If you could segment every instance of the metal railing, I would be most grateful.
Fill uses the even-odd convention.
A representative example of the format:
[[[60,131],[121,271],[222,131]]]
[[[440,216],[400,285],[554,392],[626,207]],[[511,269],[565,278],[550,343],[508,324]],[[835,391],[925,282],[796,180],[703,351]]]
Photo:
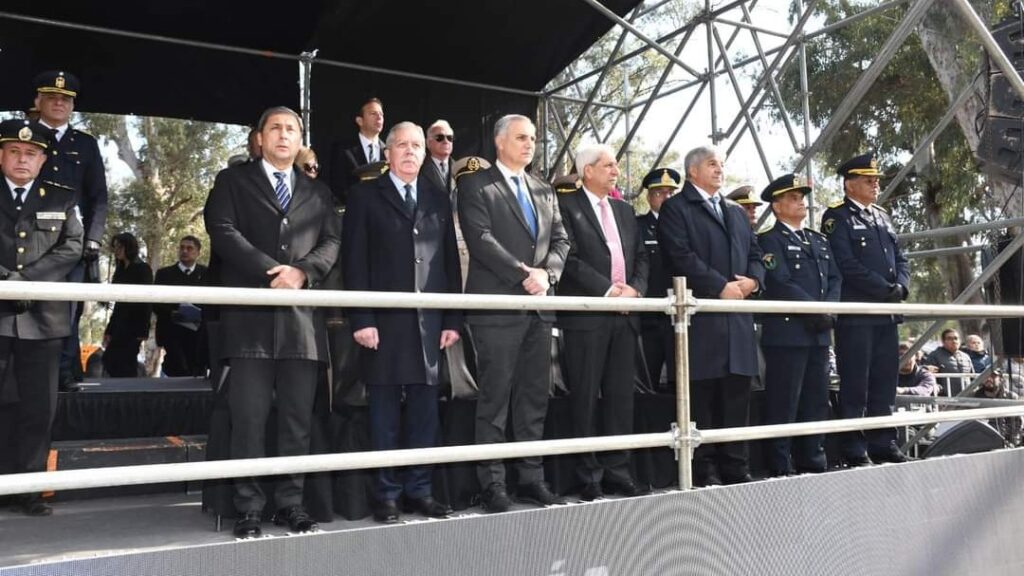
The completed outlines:
[[[923,317],[1024,317],[1024,306],[1002,306],[850,303],[695,299],[687,289],[685,278],[675,278],[673,292],[663,298],[628,299],[579,297],[555,297],[302,290],[282,290],[142,285],[101,285],[31,282],[0,282],[0,300],[84,300],[173,303],[187,301],[199,304],[237,304],[267,306],[299,305],[304,306],[423,308],[478,310],[489,309],[532,310],[657,312],[672,314],[676,341],[677,423],[687,423],[659,433],[385,451],[118,467],[17,474],[0,476],[0,495],[175,481],[189,481],[254,476],[376,468],[661,447],[669,447],[677,452],[680,488],[692,489],[691,468],[692,450],[702,444],[743,441],[976,419],[985,419],[1024,415],[1024,406],[1016,404],[949,412],[899,413],[889,416],[720,429],[698,430],[690,420],[688,340],[691,313],[761,313],[816,314],[826,313],[918,316]]]

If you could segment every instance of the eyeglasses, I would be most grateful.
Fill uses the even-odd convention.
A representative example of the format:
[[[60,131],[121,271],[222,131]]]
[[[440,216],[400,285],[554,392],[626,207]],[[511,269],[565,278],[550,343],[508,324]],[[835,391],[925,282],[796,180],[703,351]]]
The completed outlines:
[[[308,173],[317,173],[319,172],[319,168],[317,164],[308,164],[308,163],[303,165],[303,170]]]
[[[437,142],[442,142],[446,140],[449,142],[453,142],[453,135],[445,134],[434,134],[433,139]]]

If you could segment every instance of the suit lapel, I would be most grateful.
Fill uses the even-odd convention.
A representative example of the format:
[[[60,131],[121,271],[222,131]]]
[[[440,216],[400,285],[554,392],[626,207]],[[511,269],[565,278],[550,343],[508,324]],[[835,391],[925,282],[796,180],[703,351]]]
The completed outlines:
[[[604,234],[603,228],[596,216],[589,198],[584,190],[581,187],[575,194],[578,205],[578,209],[584,214],[584,216],[595,230],[598,236],[602,240],[607,250],[607,239]]]
[[[407,219],[412,219],[405,207],[403,195],[404,191],[400,192],[389,175],[382,175],[377,180],[379,187],[379,192],[386,202],[403,217]]]
[[[263,196],[275,209],[280,210],[276,195],[263,168],[262,159],[245,166],[249,176],[255,186],[259,189]]]
[[[38,207],[41,203],[41,199],[39,192],[41,182],[38,177],[33,182],[32,186],[27,191],[23,204],[22,213],[30,213],[38,209]],[[13,205],[13,197],[12,199],[12,207]]]
[[[420,176],[417,182],[417,208],[414,221],[417,225],[426,216],[441,211],[439,196],[445,193],[426,177]]]
[[[14,208],[13,194],[6,182],[6,178],[0,178],[0,209],[13,220],[17,220],[18,216],[18,211]]]
[[[530,233],[529,227],[522,213],[522,211],[515,196],[515,192],[509,186],[500,170],[495,165],[490,170],[490,174],[492,181],[492,186],[496,187],[499,195],[507,202],[509,209],[514,215],[526,231]]]
[[[724,221],[728,216],[728,212],[723,206],[723,218],[720,220],[711,207],[706,196],[687,180],[682,192],[691,203],[699,205],[699,209],[713,222],[724,231],[727,232]]]

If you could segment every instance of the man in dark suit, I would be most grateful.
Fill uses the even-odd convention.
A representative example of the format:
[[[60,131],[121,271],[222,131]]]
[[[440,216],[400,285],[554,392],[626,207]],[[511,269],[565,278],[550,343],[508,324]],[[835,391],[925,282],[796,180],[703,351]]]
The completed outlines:
[[[336,142],[332,148],[329,179],[331,191],[339,200],[341,204],[345,204],[349,188],[360,181],[355,172],[359,167],[384,160],[383,150],[384,144],[379,137],[384,127],[384,116],[381,99],[373,97],[364,102],[355,118],[355,122],[359,129],[356,142]]]
[[[4,172],[0,185],[0,280],[61,282],[81,258],[83,227],[78,215],[74,191],[57,183],[42,180],[40,174],[47,157],[49,131],[40,124],[23,120],[9,120],[0,123],[0,171]],[[62,339],[68,335],[71,327],[70,308],[67,302],[45,301],[0,301],[0,389],[10,385],[18,400],[11,411],[5,406],[4,416],[14,419],[13,427],[1,427],[12,434],[12,438],[0,438],[0,459],[6,468],[13,468],[13,472],[41,472],[45,470],[50,447],[50,431],[57,404],[58,369]],[[21,511],[32,516],[50,515],[51,509],[37,493],[17,498],[16,504]]]
[[[508,114],[495,123],[497,159],[493,167],[460,178],[458,210],[462,229],[470,257],[466,293],[529,295],[540,297],[551,293],[562,272],[569,245],[553,190],[548,184],[526,173],[525,168],[533,159],[537,131],[528,117]],[[478,381],[480,390],[476,414],[476,443],[505,442],[507,418],[511,418],[514,440],[537,440],[542,437],[551,378],[552,312],[486,311],[466,315],[477,350]],[[544,505],[563,502],[543,481],[542,458],[532,457],[517,461],[519,500]],[[508,510],[510,503],[505,484],[505,469],[501,461],[488,461],[478,465],[478,477],[483,488],[482,503],[486,511],[497,512]]]
[[[645,214],[636,216],[637,223],[648,258],[648,287],[644,296],[663,299],[672,287],[672,281],[666,272],[657,237],[658,216],[664,201],[677,192],[681,185],[681,177],[676,170],[669,168],[656,168],[643,177],[642,186],[647,192],[647,199],[650,210]],[[643,355],[650,384],[655,390],[674,393],[675,387],[674,334],[670,316],[663,313],[640,313]],[[664,366],[667,374],[666,383],[662,385],[660,377]]]
[[[74,189],[85,230],[82,262],[70,271],[68,281],[83,282],[88,267],[95,268],[104,237],[108,193],[103,162],[96,139],[89,134],[70,126],[70,120],[80,88],[79,79],[72,74],[62,71],[45,71],[36,76],[34,83],[37,93],[34,102],[41,124],[52,131],[52,145],[47,152],[47,162],[41,173],[46,179]],[[82,377],[80,362],[78,328],[82,307],[80,303],[73,303],[71,333],[65,341],[61,360],[60,381],[62,390],[73,390]],[[99,282],[98,276],[89,281]]]
[[[863,154],[839,166],[838,173],[843,179],[845,198],[829,206],[822,216],[822,231],[826,234],[842,276],[841,302],[901,302],[907,298],[910,277],[909,264],[897,240],[896,233],[887,213],[875,204],[879,191],[879,172],[873,154]],[[902,322],[902,316],[872,316],[840,315],[835,328],[837,367],[840,378],[840,413],[843,418],[892,415],[899,367],[898,354],[898,324]],[[849,466],[862,466],[877,462],[905,462],[907,458],[896,445],[896,428],[846,433],[841,454]]]
[[[402,122],[391,128],[386,141],[386,155],[390,168],[387,175],[352,188],[344,220],[343,262],[347,290],[461,293],[461,279],[452,213],[446,191],[436,187],[420,170],[425,156],[423,129],[412,122]],[[458,341],[462,314],[452,310],[416,309],[355,309],[349,315],[355,341],[365,348],[362,371],[368,390],[372,445],[375,450],[433,447],[436,443],[438,428],[438,372],[443,350]],[[377,504],[373,515],[378,522],[393,523],[399,519],[397,500],[404,492],[406,509],[434,517],[446,517],[452,509],[432,499],[431,466],[408,467],[401,481],[393,468],[379,469],[377,477]],[[402,413],[403,393],[406,407]]]
[[[829,415],[828,390],[828,350],[834,318],[829,315],[797,315],[769,314],[762,317],[762,344],[766,365],[765,388],[766,397],[765,418],[767,425],[826,420]],[[812,189],[792,173],[777,179],[764,189],[761,198],[770,204],[776,219],[775,225],[758,236],[766,272],[764,298],[770,300],[838,302],[840,295],[841,278],[826,237],[802,226],[807,213],[805,197]],[[776,438],[769,441],[769,473],[779,476],[807,472],[824,472],[827,467],[823,434],[788,438]]]
[[[457,206],[454,190],[453,165],[452,155],[454,134],[450,124],[444,120],[438,120],[428,127],[426,137],[427,157],[421,170],[438,188],[447,192],[451,197],[453,208]]]
[[[697,298],[745,299],[761,289],[764,276],[761,253],[745,212],[739,205],[722,197],[720,190],[724,182],[724,156],[715,148],[699,147],[688,152],[685,158],[687,181],[681,192],[663,203],[658,225],[658,239],[669,276],[686,276],[689,288]],[[689,342],[691,407],[698,428],[740,427],[748,424],[751,378],[758,373],[756,345],[752,314],[703,313],[692,316]],[[699,446],[694,452],[694,484],[742,483],[750,480],[745,442]]]
[[[634,213],[626,202],[608,198],[618,179],[619,171],[614,150],[606,144],[590,144],[578,149],[575,159],[583,185],[572,193],[559,194],[559,205],[570,248],[556,292],[560,295],[625,298],[641,298],[647,287],[647,251],[641,242]],[[636,345],[640,330],[639,318],[635,315],[611,312],[581,313],[565,312],[558,315],[558,324],[564,331],[564,366],[570,394],[574,436],[584,436],[633,434],[633,391]],[[633,497],[641,492],[630,474],[628,451],[581,454],[576,474],[582,483],[581,498],[588,501],[603,497],[605,490]]]
[[[205,375],[207,367],[204,338],[202,336],[203,325],[200,321],[200,309],[190,304],[154,304],[153,308],[157,318],[156,331],[156,341],[165,351],[162,367],[163,373],[172,377]],[[157,270],[153,284],[177,286],[205,286],[207,268],[197,262],[201,249],[201,241],[194,236],[188,235],[180,240],[178,250],[178,263]]]
[[[258,124],[262,160],[220,171],[203,212],[213,254],[219,259],[217,278],[221,286],[299,290],[317,288],[337,259],[339,247],[339,224],[328,188],[293,168],[301,144],[302,128],[300,116],[284,106],[265,110]],[[313,401],[320,363],[327,362],[326,327],[322,308],[290,306],[277,307],[226,305],[219,307],[220,357],[230,363],[228,398],[231,421],[231,453],[233,458],[257,458],[265,456],[265,430],[272,403],[276,397],[277,423],[277,451],[280,456],[308,454]],[[278,507],[275,523],[286,524],[296,533],[318,528],[302,506],[303,476],[287,474],[276,481],[275,502]],[[259,536],[265,496],[255,477],[235,481],[235,505],[240,516],[233,530],[238,537]]]

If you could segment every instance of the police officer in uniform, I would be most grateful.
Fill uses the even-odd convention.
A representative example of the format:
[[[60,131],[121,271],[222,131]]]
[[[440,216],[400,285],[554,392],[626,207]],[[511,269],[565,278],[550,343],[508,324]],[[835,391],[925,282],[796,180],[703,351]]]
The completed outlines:
[[[107,212],[107,187],[104,167],[96,138],[69,125],[80,86],[78,78],[66,71],[47,71],[39,74],[34,81],[37,93],[34,104],[40,115],[39,122],[53,132],[52,143],[47,152],[48,159],[42,171],[43,178],[71,188],[75,191],[75,202],[78,206],[84,225],[84,246],[81,262],[70,271],[68,281],[81,282],[85,279],[87,268],[94,268],[102,245]],[[72,312],[71,335],[65,342],[62,353],[60,381],[62,389],[71,390],[75,388],[74,382],[80,379],[78,325],[82,310],[81,303],[76,303]],[[99,277],[90,277],[88,281],[99,282]]]
[[[852,158],[837,169],[842,179],[846,198],[829,206],[822,217],[822,230],[827,236],[842,277],[841,302],[878,302],[897,303],[907,299],[909,283],[909,263],[897,241],[896,234],[888,214],[874,203],[879,193],[879,171],[872,153]],[[836,326],[837,367],[840,378],[840,413],[843,418],[892,415],[899,368],[897,326],[903,319],[898,316],[865,316],[841,315]],[[890,428],[847,433],[841,453],[849,466],[861,466],[876,462],[905,462],[907,458],[896,445],[896,429]]]
[[[765,360],[766,424],[775,424],[826,420],[829,414],[828,393],[828,350],[834,318],[829,315],[797,315],[769,314],[762,317],[762,348]],[[808,210],[804,196],[811,193],[811,187],[794,174],[787,174],[770,183],[762,192],[761,198],[770,204],[776,220],[775,225],[759,234],[758,239],[762,251],[766,278],[764,298],[770,300],[809,301],[839,301],[841,278],[826,237],[802,226]],[[823,472],[827,469],[823,434],[791,438],[775,438],[768,442],[769,472],[780,477],[798,472]]]
[[[49,131],[38,123],[25,120],[10,120],[0,123],[0,169],[4,175],[0,182],[0,280],[57,282],[64,280],[71,269],[81,258],[83,229],[76,210],[74,192],[70,189],[40,177],[49,143]],[[56,409],[59,359],[62,339],[70,333],[70,308],[67,302],[0,300],[0,385],[13,387],[19,401],[4,413],[14,419],[13,427],[2,427],[14,436],[0,439],[0,461],[16,473],[45,471],[50,445],[50,430]],[[49,515],[52,511],[37,493],[16,498],[17,510],[33,516]]]
[[[644,178],[641,185],[647,192],[647,198],[650,211],[636,217],[643,243],[648,253],[649,272],[648,287],[645,297],[664,298],[673,283],[665,270],[663,259],[660,253],[657,236],[658,215],[663,202],[679,190],[682,180],[679,172],[670,168],[654,168]],[[669,392],[674,391],[675,373],[673,330],[670,317],[662,313],[640,313],[642,350],[650,383],[656,391]],[[667,383],[661,384],[660,378],[663,367],[667,367]]]
[[[726,196],[729,200],[733,200],[746,210],[752,229],[756,227],[757,217],[757,209],[764,204],[758,197],[754,190],[753,186],[748,185],[744,185],[736,188]]]

